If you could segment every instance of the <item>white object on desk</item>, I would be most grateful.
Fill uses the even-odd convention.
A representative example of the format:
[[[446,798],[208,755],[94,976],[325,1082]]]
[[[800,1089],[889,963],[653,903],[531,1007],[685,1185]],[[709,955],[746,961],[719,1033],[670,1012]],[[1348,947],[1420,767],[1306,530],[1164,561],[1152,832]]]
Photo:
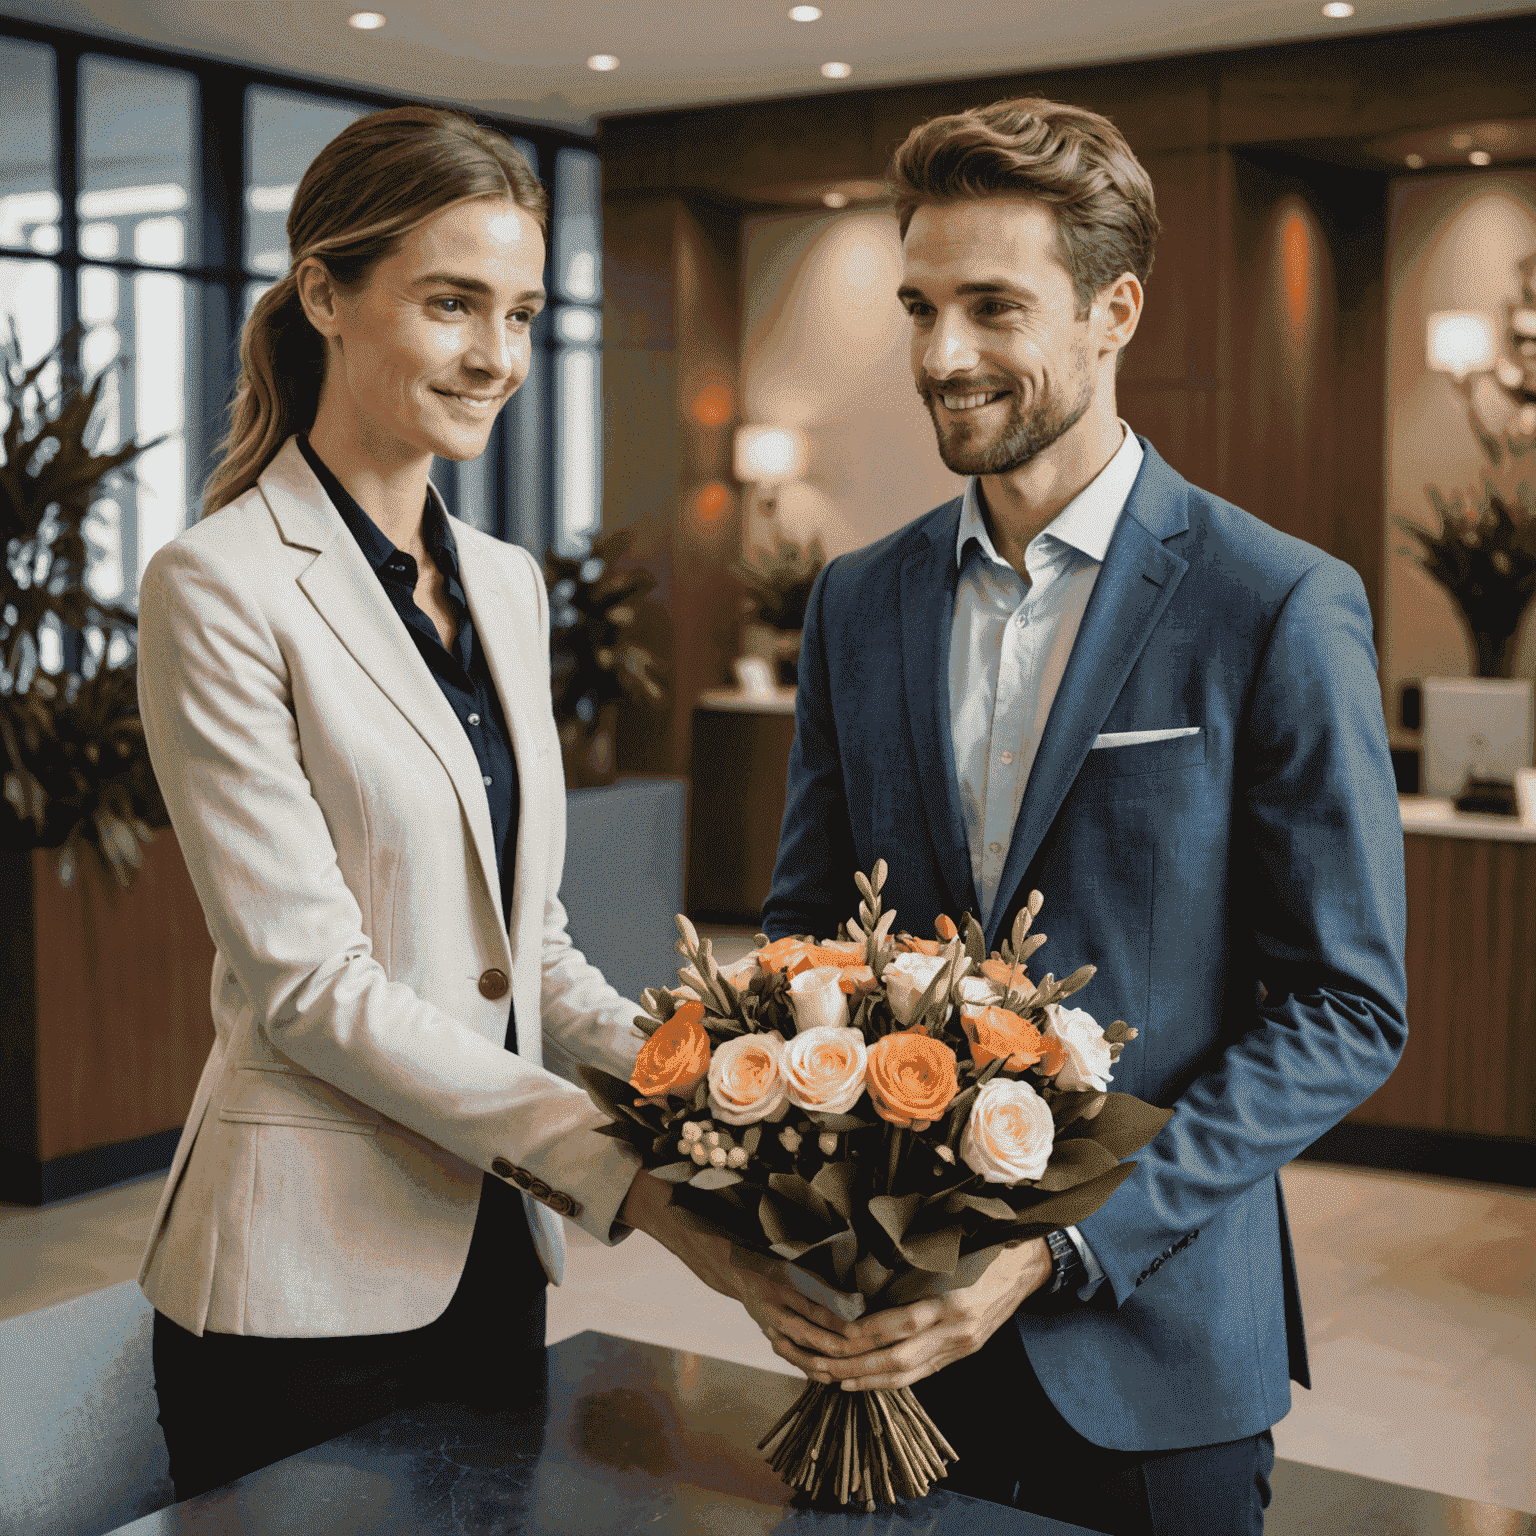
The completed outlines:
[[[779,690],[774,672],[767,658],[759,655],[743,655],[733,659],[732,668],[739,688],[743,694],[755,699],[772,699]]]
[[[1424,788],[1430,796],[1456,796],[1469,775],[1513,782],[1518,771],[1532,765],[1532,685],[1529,680],[1427,677],[1423,683]]]
[[[1403,832],[1475,840],[1529,843],[1536,843],[1536,816],[1531,819],[1459,812],[1451,799],[1422,796],[1398,795]],[[1536,779],[1536,773],[1526,770],[1532,779]],[[1529,792],[1536,796],[1536,786]]]
[[[702,691],[696,700],[699,708],[749,713],[795,715],[796,692],[795,688],[776,688],[771,695],[759,696],[735,689],[715,689]]]

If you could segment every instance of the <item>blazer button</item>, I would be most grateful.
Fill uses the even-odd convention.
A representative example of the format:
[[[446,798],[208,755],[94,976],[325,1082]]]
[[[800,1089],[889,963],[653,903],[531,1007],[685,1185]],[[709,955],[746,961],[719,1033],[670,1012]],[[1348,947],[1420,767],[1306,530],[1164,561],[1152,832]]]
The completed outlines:
[[[509,988],[509,982],[506,973],[498,968],[489,968],[478,979],[478,989],[481,995],[488,1000],[495,1001],[505,996]]]
[[[514,1170],[509,1161],[501,1157],[492,1159],[491,1171],[500,1178],[507,1179],[513,1175]]]

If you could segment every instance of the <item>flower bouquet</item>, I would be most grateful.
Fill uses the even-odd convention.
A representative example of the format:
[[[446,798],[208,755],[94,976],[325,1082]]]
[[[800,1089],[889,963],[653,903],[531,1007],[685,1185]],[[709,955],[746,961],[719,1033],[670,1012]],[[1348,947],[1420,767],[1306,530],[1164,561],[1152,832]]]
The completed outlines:
[[[1033,892],[1000,950],[988,955],[979,923],[938,918],[934,939],[892,933],[896,912],[882,910],[885,861],[856,880],[862,902],[843,939],[759,938],[755,953],[723,969],[686,918],[678,916],[681,986],[644,992],[646,1040],[629,1084],[585,1066],[582,1080],[613,1121],[604,1131],[633,1145],[648,1170],[674,1186],[673,1206],[688,1225],[733,1239],[733,1263],[788,1284],[845,1319],[973,1284],[1004,1248],[1080,1221],[1100,1206],[1135,1166],[1121,1162],[1155,1136],[1171,1113],[1107,1089],[1113,1063],[1136,1032],[1119,1021],[1104,1030],[1085,1012],[1062,1005],[1094,975],[1093,966],[1032,983],[1024,967],[1046,936],[1029,932],[1044,900]],[[758,1447],[779,1441],[769,1460],[789,1485],[820,1501],[874,1503],[921,1496],[957,1457],[908,1389],[851,1393],[813,1382]]]

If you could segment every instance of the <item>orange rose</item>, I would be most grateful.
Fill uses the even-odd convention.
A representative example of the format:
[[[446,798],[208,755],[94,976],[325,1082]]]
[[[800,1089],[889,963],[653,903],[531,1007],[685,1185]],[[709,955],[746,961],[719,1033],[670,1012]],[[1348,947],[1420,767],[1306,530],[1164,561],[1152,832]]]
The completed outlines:
[[[866,1085],[877,1114],[898,1126],[924,1130],[945,1111],[958,1090],[956,1058],[952,1049],[924,1034],[900,1031],[884,1037],[869,1048]]]
[[[1028,997],[1034,989],[1023,969],[1022,965],[1012,966],[998,958],[992,958],[982,962],[979,968],[981,974],[989,980],[1006,991],[1011,987],[1015,987]]]
[[[707,1074],[711,1052],[709,1038],[702,1024],[705,1009],[702,1002],[692,1001],[679,1006],[669,1020],[660,1025],[641,1048],[629,1084],[647,1098],[636,1102],[664,1103],[668,1095],[681,1098],[690,1097]]]
[[[879,985],[872,968],[864,964],[843,968],[839,983],[842,990],[852,998],[859,999],[878,990]]]
[[[962,1010],[962,1024],[971,1043],[971,1054],[977,1068],[982,1068],[997,1057],[1005,1057],[1004,1071],[1020,1072],[1040,1061],[1046,1053],[1046,1042],[1040,1031],[1014,1012],[994,1006],[977,1009]]]
[[[772,942],[756,951],[756,959],[764,971],[771,974],[786,969],[801,957],[808,946],[806,941],[792,937],[786,937]]]
[[[935,921],[935,930],[940,940],[947,942],[952,940],[958,936],[959,931],[954,921],[944,914],[940,914]]]
[[[914,937],[910,937],[902,941],[902,948],[908,953],[918,953],[930,956],[937,956],[945,952],[947,945],[937,940],[930,940]]]

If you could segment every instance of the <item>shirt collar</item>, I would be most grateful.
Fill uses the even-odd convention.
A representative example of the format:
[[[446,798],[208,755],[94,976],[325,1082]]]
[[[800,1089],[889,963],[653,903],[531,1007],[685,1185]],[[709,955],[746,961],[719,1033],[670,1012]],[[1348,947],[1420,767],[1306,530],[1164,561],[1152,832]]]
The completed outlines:
[[[300,432],[296,439],[301,452],[375,573],[380,576],[393,558],[401,553],[321,459],[304,434]],[[424,509],[423,540],[427,552],[446,579],[455,584],[459,580],[457,551],[452,532],[436,498],[429,492]],[[410,562],[410,556],[402,556],[402,560]]]
[[[1036,538],[1050,537],[1077,550],[1102,565],[1115,528],[1145,456],[1137,437],[1122,420],[1123,442],[1105,467],[1056,517]],[[990,536],[982,511],[978,478],[967,480],[957,533],[956,566],[963,569],[967,544],[974,538],[986,558],[1003,563]]]

